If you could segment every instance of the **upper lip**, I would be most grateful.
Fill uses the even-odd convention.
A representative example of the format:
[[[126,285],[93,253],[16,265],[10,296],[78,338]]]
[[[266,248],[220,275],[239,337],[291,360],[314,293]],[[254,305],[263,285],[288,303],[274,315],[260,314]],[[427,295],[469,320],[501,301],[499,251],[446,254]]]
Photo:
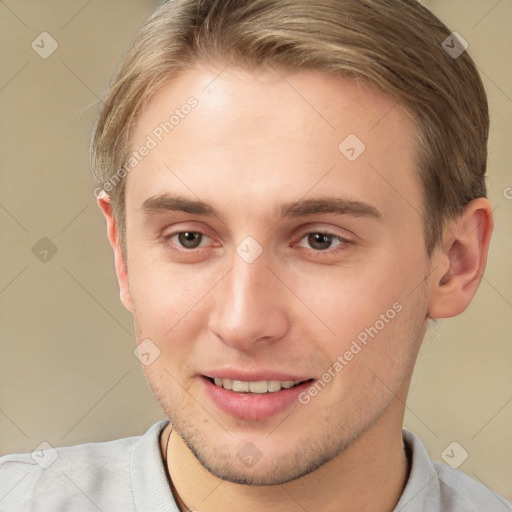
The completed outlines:
[[[202,374],[210,378],[223,378],[248,382],[271,381],[269,380],[284,381],[303,381],[310,380],[311,377],[285,373],[278,371],[271,370],[247,371],[225,368],[227,369],[221,369],[208,371]]]

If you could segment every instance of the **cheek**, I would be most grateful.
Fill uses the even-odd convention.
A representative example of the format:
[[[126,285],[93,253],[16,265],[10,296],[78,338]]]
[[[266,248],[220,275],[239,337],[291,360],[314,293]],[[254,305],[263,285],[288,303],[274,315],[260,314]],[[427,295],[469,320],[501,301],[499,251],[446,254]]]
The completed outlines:
[[[336,368],[348,375],[355,372],[351,378],[355,378],[358,372],[367,372],[369,367],[384,376],[402,372],[414,357],[421,341],[421,332],[424,328],[427,304],[422,285],[426,272],[418,262],[425,262],[421,253],[415,248],[416,254],[404,253],[382,252],[370,261],[360,262],[344,267],[314,267],[297,278],[294,289],[308,307],[314,311],[331,332],[319,342],[319,348],[325,352],[332,366],[341,355],[342,361]],[[294,320],[300,324],[301,320],[298,315]],[[414,261],[416,265],[410,265],[408,261]]]
[[[134,306],[134,317],[140,328],[147,337],[150,333],[157,338],[162,339],[174,337],[174,333],[193,328],[200,323],[193,321],[197,316],[202,301],[215,284],[215,280],[211,272],[206,272],[193,266],[178,265],[157,260],[144,263],[141,257],[140,264],[136,259],[130,277],[130,290]]]
[[[423,336],[421,305],[422,298],[419,296],[404,304],[393,303],[395,307],[384,311],[384,321],[380,318],[376,321],[367,316],[356,319],[346,316],[347,323],[351,323],[352,331],[358,333],[353,336],[345,336],[341,318],[339,324],[340,330],[335,343],[330,344],[330,365],[322,377],[330,380],[328,392],[322,394],[322,399],[317,403],[317,407],[325,407],[327,416],[345,415],[353,413],[355,418],[364,419],[383,410],[400,392],[411,373]],[[325,373],[335,374],[332,378]]]
[[[304,304],[319,317],[336,337],[347,339],[356,337],[360,332],[376,323],[378,329],[382,330],[384,321],[386,326],[394,320],[398,309],[410,300],[410,294],[423,277],[417,270],[409,269],[393,254],[385,254],[383,252],[370,260],[352,261],[348,264],[343,263],[338,266],[330,266],[310,265],[297,272],[289,273],[283,278],[297,294]]]

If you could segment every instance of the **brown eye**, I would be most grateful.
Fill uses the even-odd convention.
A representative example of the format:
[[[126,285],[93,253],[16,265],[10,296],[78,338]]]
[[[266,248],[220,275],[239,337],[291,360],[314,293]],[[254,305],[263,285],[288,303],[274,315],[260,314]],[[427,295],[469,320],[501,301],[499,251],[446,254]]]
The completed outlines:
[[[184,248],[189,249],[193,249],[197,248],[200,244],[202,240],[203,234],[198,232],[186,231],[184,232],[177,233],[178,241]]]
[[[310,233],[307,238],[308,243],[312,249],[317,250],[322,250],[329,249],[332,244],[333,240],[333,236],[326,233],[322,233],[318,232],[319,233]]]
[[[298,246],[302,247],[317,255],[322,253],[331,254],[336,251],[345,249],[352,245],[352,241],[341,236],[327,231],[310,231],[304,233],[301,238]]]

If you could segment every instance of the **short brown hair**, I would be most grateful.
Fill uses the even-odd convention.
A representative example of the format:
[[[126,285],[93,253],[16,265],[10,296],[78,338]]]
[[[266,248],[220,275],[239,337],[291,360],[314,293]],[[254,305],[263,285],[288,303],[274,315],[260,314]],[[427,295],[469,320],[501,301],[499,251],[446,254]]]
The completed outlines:
[[[447,221],[461,214],[466,204],[473,199],[486,196],[485,176],[489,125],[488,106],[484,88],[475,65],[466,51],[456,58],[441,46],[451,35],[449,29],[433,14],[415,0],[170,0],[154,12],[136,36],[107,93],[94,131],[91,150],[91,164],[94,177],[110,194],[122,249],[126,259],[125,181],[115,174],[127,164],[132,129],[144,106],[165,81],[200,61],[225,61],[252,67],[269,65],[295,69],[310,69],[367,80],[376,85],[403,105],[417,123],[418,171],[423,190],[423,213],[426,250],[429,256],[440,241]]]

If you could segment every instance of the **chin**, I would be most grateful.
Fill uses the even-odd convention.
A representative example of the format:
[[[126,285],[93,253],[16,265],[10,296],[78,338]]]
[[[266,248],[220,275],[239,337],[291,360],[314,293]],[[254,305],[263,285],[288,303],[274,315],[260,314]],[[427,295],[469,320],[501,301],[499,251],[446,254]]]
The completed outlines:
[[[219,479],[240,485],[259,486],[266,486],[281,485],[300,478],[314,471],[332,459],[335,455],[330,456],[318,454],[312,458],[306,459],[294,450],[290,453],[274,453],[270,457],[262,455],[260,459],[251,464],[251,462],[244,462],[238,454],[224,455],[220,457],[218,453],[205,450],[193,445],[185,440],[187,445],[196,458],[206,470]]]
[[[307,433],[301,432],[299,439],[276,439],[272,443],[269,434],[262,435],[260,451],[251,442],[247,442],[239,449],[240,441],[233,436],[223,436],[222,440],[214,439],[186,418],[170,418],[174,431],[179,435],[200,464],[210,473],[220,479],[236,484],[254,486],[270,486],[284,484],[301,478],[315,471],[333,459],[346,449],[360,434],[348,438],[336,428],[321,431],[318,427]]]

